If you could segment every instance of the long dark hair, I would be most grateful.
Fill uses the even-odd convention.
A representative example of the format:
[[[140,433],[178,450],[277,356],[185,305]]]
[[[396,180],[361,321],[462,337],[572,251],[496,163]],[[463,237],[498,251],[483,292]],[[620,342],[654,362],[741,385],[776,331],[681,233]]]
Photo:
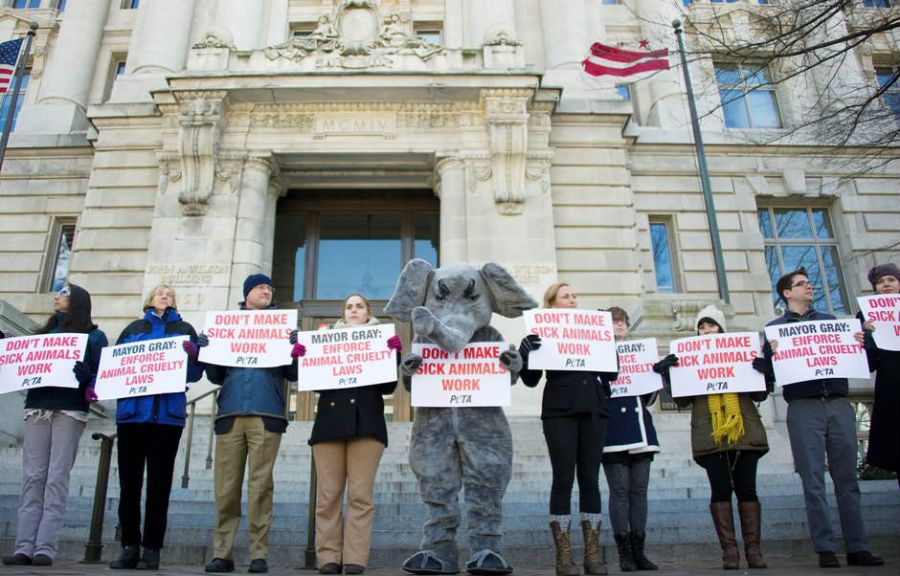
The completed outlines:
[[[89,333],[98,327],[93,323],[91,315],[92,306],[90,294],[84,289],[79,286],[70,283],[68,286],[70,291],[68,312],[62,313],[56,313],[51,316],[43,327],[36,332],[40,334],[45,334],[60,326],[62,332],[77,333]]]

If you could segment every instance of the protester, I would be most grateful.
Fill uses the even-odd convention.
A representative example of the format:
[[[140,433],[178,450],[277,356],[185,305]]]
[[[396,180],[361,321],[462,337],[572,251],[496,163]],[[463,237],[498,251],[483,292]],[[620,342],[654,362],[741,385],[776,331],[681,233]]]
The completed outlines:
[[[862,518],[856,467],[858,450],[854,411],[848,400],[848,379],[825,377],[783,386],[783,397],[788,404],[786,420],[795,467],[802,480],[808,523],[814,547],[819,557],[819,566],[825,568],[840,567],[826,499],[824,475],[827,455],[828,469],[834,483],[848,564],[865,566],[882,565],[884,560],[870,552]],[[818,311],[812,307],[814,288],[805,269],[799,268],[780,277],[776,284],[776,291],[787,307],[784,315],[769,322],[767,326],[783,325],[797,322],[836,319],[833,315]],[[764,347],[766,360],[770,362],[778,349],[778,340],[768,340]],[[859,343],[864,344],[864,333],[854,334]]]
[[[584,566],[586,575],[607,574],[607,569],[601,559],[599,543],[601,516],[601,501],[598,478],[600,465],[606,433],[611,381],[616,379],[616,373],[548,370],[543,394],[541,419],[552,468],[552,482],[550,498],[550,526],[556,550],[556,575],[561,576],[574,576],[580,573],[572,559],[570,531],[571,516],[570,503],[573,484],[577,473],[579,492],[582,531],[584,539]],[[546,290],[543,303],[545,308],[577,308],[576,294],[567,283],[555,283]],[[521,377],[526,386],[536,387],[544,371],[528,369],[529,354],[541,346],[541,337],[531,334],[522,339],[519,351],[525,362]]]
[[[380,460],[387,443],[387,429],[385,421],[383,395],[393,394],[397,380],[379,385],[321,391],[319,398],[316,415],[310,438],[316,470],[316,554],[319,573],[327,574],[363,574],[368,562],[373,517],[374,482]],[[334,328],[378,324],[368,300],[360,294],[352,294],[344,300],[341,319],[335,323]],[[398,335],[387,339],[387,347],[400,353],[402,346]],[[342,502],[346,485],[348,493],[348,511],[346,520],[342,518]],[[300,344],[300,356],[305,356],[305,348]],[[296,345],[296,333],[291,339]]]
[[[113,569],[158,570],[166,529],[169,500],[176,457],[186,417],[186,392],[178,392],[125,398],[117,400],[118,467],[120,487],[118,514],[121,531],[122,553],[108,565]],[[198,360],[197,336],[193,327],[182,319],[177,310],[175,291],[167,285],[159,285],[150,292],[143,306],[144,316],[128,325],[121,333],[116,344],[139,342],[186,335],[191,338],[183,342],[182,346],[188,357],[186,382],[196,382],[202,377],[203,365]],[[141,496],[146,466],[147,486],[143,535],[141,531]]]
[[[90,294],[79,286],[69,283],[54,295],[54,313],[37,333],[88,333],[88,342],[83,361],[77,361],[73,369],[73,377],[78,383],[78,388],[46,387],[29,389],[25,401],[25,424],[23,446],[23,477],[14,554],[3,558],[4,565],[24,565],[51,566],[56,555],[67,503],[70,473],[76,458],[79,440],[87,422],[89,405],[97,400],[93,385],[99,364],[102,347],[107,345],[107,337],[93,322],[91,316],[92,307]]]
[[[655,453],[660,450],[656,432],[648,407],[656,401],[657,392],[640,396],[625,396],[611,398],[609,402],[609,418],[602,462],[609,489],[609,513],[622,571],[653,570],[659,568],[645,556],[644,551],[648,507],[647,496],[651,464]],[[628,314],[623,308],[612,307],[608,310],[612,315],[614,332],[617,341],[625,340],[630,324]]]
[[[707,473],[711,491],[710,512],[723,554],[723,569],[739,569],[739,553],[736,539],[732,503],[732,494],[736,495],[748,569],[767,568],[761,552],[761,508],[756,491],[757,461],[769,451],[766,432],[754,403],[767,399],[769,384],[766,391],[747,393],[731,393],[701,396],[675,397],[674,402],[680,407],[691,406],[691,441],[693,458]],[[711,304],[700,311],[694,322],[698,335],[718,334],[726,332],[725,314]],[[654,370],[662,375],[665,387],[671,393],[669,369],[678,365],[678,357],[671,353],[655,365]],[[766,374],[765,362],[754,360],[754,368]]]
[[[895,472],[900,472],[900,394],[900,351],[888,350],[878,348],[871,334],[873,326],[869,323],[865,344],[870,370],[876,371],[874,402],[871,418],[866,459],[867,464]],[[891,263],[873,267],[868,274],[868,278],[876,294],[900,294],[900,268]]]
[[[296,361],[287,365],[270,368],[228,367],[206,364],[208,381],[222,386],[217,400],[214,478],[217,515],[213,544],[213,558],[205,567],[206,572],[218,573],[234,571],[233,551],[235,534],[241,519],[241,494],[245,465],[248,469],[248,493],[249,573],[268,573],[268,539],[272,520],[273,486],[273,470],[282,436],[287,429],[285,380],[295,381],[297,377]],[[244,301],[238,306],[246,310],[262,310],[276,308],[271,279],[264,274],[251,274],[243,282]],[[202,333],[197,342],[202,347],[210,342]]]

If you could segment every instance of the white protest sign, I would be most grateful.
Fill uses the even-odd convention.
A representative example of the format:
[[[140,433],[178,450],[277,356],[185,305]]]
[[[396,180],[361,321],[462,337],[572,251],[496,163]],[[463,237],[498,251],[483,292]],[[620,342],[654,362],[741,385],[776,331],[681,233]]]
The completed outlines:
[[[900,351],[900,294],[880,294],[871,296],[862,296],[857,298],[862,313],[866,321],[874,325],[873,337],[878,348],[885,350]]]
[[[396,351],[387,347],[387,339],[395,335],[394,324],[375,324],[327,330],[298,333],[298,341],[306,347],[306,355],[298,360],[298,385],[300,390],[323,390],[359,387],[396,381],[397,377]]]
[[[541,336],[541,347],[531,352],[528,358],[528,368],[534,370],[539,369],[602,372],[615,372],[617,368],[616,353],[611,314],[607,312],[572,309],[537,309],[524,312],[525,325],[527,333]]]
[[[752,368],[752,360],[761,355],[759,334],[755,332],[738,332],[723,334],[713,334],[674,340],[670,344],[670,352],[678,357],[680,363],[670,370],[673,397],[760,391],[766,390],[764,375]]]
[[[659,360],[656,338],[648,338],[617,343],[619,366],[617,380],[610,382],[612,397],[625,396],[637,396],[651,393],[663,388],[662,376],[652,371],[653,365]]]
[[[188,360],[181,343],[189,339],[188,335],[176,337],[129,343],[103,348],[95,386],[95,391],[99,400],[106,400],[178,392],[185,392]]]
[[[765,329],[766,338],[770,341],[777,340],[778,344],[773,363],[777,383],[782,386],[822,378],[869,378],[868,362],[863,347],[854,339],[854,334],[862,331],[861,324],[858,319],[841,319],[837,320],[809,321],[770,326]]]
[[[290,355],[293,346],[289,341],[290,334],[297,326],[297,310],[266,309],[262,310],[232,311],[207,311],[203,332],[209,337],[209,345],[200,349],[200,361],[221,366],[265,368],[287,365],[293,361]]]
[[[412,378],[411,406],[436,407],[466,407],[509,406],[511,402],[511,376],[499,360],[499,355],[510,347],[508,343],[494,342],[490,343],[471,343],[457,353],[447,353],[434,344],[412,343],[412,353],[420,355],[423,359],[418,371]]]
[[[0,340],[0,394],[27,389],[51,386],[67,388],[78,388],[79,384],[72,371],[77,360],[83,362],[88,340],[88,334],[64,333],[48,334],[16,337]]]

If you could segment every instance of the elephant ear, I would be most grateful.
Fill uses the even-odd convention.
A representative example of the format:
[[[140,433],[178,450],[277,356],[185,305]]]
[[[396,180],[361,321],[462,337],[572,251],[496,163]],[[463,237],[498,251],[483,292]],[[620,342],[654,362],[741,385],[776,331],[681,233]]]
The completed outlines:
[[[504,268],[494,262],[488,262],[481,268],[480,273],[488,292],[493,312],[509,318],[519,317],[526,310],[537,308],[538,304]]]
[[[433,270],[430,263],[422,259],[411,259],[404,267],[399,277],[393,293],[389,301],[384,308],[384,313],[390,316],[396,321],[408,323],[411,319],[410,313],[415,307],[424,305],[426,297],[433,275]]]

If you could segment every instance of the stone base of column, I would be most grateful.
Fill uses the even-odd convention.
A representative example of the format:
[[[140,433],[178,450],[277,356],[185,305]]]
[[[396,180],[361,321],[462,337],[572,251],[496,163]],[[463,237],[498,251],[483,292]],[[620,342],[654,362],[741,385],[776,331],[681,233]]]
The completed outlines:
[[[17,120],[15,133],[19,135],[24,134],[66,134],[74,132],[86,132],[90,127],[84,111],[73,103],[61,103],[59,104],[39,104],[23,107]]]
[[[149,73],[144,74],[130,75],[119,76],[115,83],[109,101],[113,103],[152,102],[151,92],[157,90],[168,89],[168,84],[163,74]]]

